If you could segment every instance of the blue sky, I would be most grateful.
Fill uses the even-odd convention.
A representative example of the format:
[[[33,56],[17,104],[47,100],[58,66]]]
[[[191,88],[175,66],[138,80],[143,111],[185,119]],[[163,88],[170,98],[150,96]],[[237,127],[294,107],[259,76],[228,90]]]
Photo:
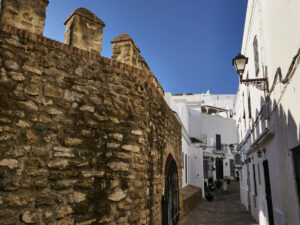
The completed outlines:
[[[111,58],[111,47],[110,40],[122,33],[126,32],[130,35],[141,50],[141,55],[144,57],[166,92],[179,93],[200,93],[205,92],[209,89],[212,93],[221,94],[236,93],[238,85],[238,77],[231,64],[234,57],[240,52],[243,32],[247,1],[242,0],[128,0],[51,0],[48,6],[46,23],[44,35],[50,38],[63,42],[65,27],[63,23],[73,10],[82,7],[89,9],[105,22],[102,47],[102,55]]]

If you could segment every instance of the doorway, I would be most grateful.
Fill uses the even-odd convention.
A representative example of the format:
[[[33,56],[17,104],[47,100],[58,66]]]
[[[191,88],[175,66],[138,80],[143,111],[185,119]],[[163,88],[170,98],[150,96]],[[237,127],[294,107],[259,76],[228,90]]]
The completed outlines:
[[[177,225],[179,220],[179,194],[178,175],[177,168],[175,160],[174,160],[171,156],[167,163],[166,170],[165,186],[164,195],[162,198],[162,224],[165,225]]]
[[[218,180],[223,179],[224,176],[223,171],[223,159],[221,159],[217,158],[216,161],[216,179]]]
[[[265,181],[265,191],[267,204],[268,210],[269,225],[274,225],[273,208],[272,203],[271,188],[270,181],[269,170],[268,161],[266,160],[264,161],[263,162],[264,173]]]

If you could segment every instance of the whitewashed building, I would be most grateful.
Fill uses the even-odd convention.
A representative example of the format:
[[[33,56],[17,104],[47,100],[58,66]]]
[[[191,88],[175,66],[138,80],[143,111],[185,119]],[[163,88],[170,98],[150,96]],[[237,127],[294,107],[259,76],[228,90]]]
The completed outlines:
[[[299,68],[300,56],[299,48],[300,44],[300,0],[294,0],[285,1],[279,0],[248,0],[248,6],[247,10],[241,54],[248,58],[244,73],[241,69],[241,83],[237,94],[236,109],[236,116],[239,144],[238,148],[242,151],[243,170],[240,177],[241,193],[241,201],[248,208],[255,219],[262,225],[300,225],[300,140],[300,72]]]
[[[236,126],[234,118],[234,113],[235,95],[212,95],[208,92],[204,94],[194,94],[172,95],[170,92],[165,94],[166,101],[173,110],[177,116],[182,125],[182,161],[183,187],[188,184],[201,187],[204,195],[204,184],[210,176],[215,180],[227,177],[235,177],[236,175],[234,160],[234,156],[229,149],[229,145],[237,146],[237,137]]]

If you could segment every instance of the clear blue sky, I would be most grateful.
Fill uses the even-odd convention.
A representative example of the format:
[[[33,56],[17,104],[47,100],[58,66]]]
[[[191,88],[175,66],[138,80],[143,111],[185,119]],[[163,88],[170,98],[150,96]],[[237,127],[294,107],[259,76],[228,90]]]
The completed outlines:
[[[240,52],[246,9],[247,0],[50,0],[47,10],[47,16],[44,36],[63,42],[65,27],[63,23],[73,10],[82,7],[89,9],[105,22],[102,56],[111,58],[111,47],[110,40],[122,33],[126,32],[130,35],[141,50],[141,54],[146,60],[166,92],[179,93],[200,93],[209,90],[213,93],[223,94],[236,93],[238,85],[238,77],[231,64],[234,57]]]

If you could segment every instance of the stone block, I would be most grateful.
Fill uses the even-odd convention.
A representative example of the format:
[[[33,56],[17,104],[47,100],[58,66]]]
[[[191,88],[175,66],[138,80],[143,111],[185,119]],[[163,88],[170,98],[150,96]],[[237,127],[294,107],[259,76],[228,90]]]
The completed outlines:
[[[61,98],[63,93],[62,89],[58,87],[53,86],[48,84],[46,84],[44,88],[44,96],[49,97],[57,98]]]
[[[71,199],[73,199],[75,203],[79,203],[86,200],[86,194],[85,193],[77,192],[75,191],[73,195],[73,198]]]
[[[84,8],[79,8],[73,12],[65,22],[66,28],[65,36],[64,41],[67,44],[87,51],[96,53],[100,55],[102,48],[103,29],[106,25],[98,17],[88,10]]]
[[[129,165],[125,163],[121,162],[110,162],[112,163],[108,163],[108,167],[115,171],[129,171]]]
[[[72,214],[73,210],[69,205],[64,205],[66,206],[61,206],[56,208],[55,215],[56,213],[56,218],[60,219],[61,218],[65,217],[67,215]]]
[[[37,34],[43,34],[44,27],[45,23],[46,13],[46,8],[49,2],[48,0],[32,0],[28,1],[8,0],[1,0],[2,7],[0,9],[0,22],[4,24],[9,24],[7,25],[15,26],[21,29],[24,29]]]
[[[18,70],[19,68],[19,67],[18,63],[12,60],[6,60],[5,63],[5,67],[10,70]]]
[[[55,160],[48,163],[48,167],[51,168],[56,169],[63,170],[67,168],[69,164],[68,160],[60,159],[62,160]]]
[[[25,211],[25,212],[21,217],[21,219],[24,223],[29,224],[33,224],[38,223],[39,219],[39,214],[36,212]]]
[[[122,149],[133,152],[137,153],[140,152],[140,147],[135,145],[124,145],[123,144]]]
[[[79,139],[80,138],[75,138],[67,137],[64,141],[65,145],[73,147],[71,146],[77,146],[82,144],[83,140]]]
[[[19,167],[18,162],[17,160],[13,159],[4,159],[0,161],[0,167],[8,167],[10,169],[14,169]]]
[[[109,199],[112,201],[118,202],[125,198],[127,195],[127,191],[123,191],[122,189],[118,188],[116,188],[113,192],[113,193],[108,196],[108,200]]]

